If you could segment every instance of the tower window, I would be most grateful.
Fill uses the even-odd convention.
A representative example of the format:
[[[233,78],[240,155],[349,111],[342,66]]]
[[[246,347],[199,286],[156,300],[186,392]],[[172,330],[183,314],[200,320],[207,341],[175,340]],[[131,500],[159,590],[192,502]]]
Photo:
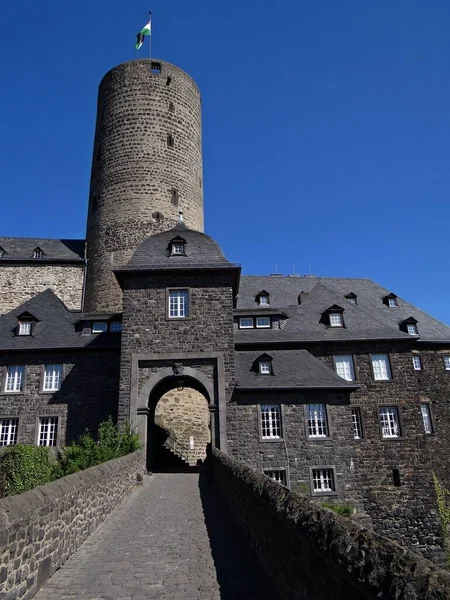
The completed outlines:
[[[174,206],[178,207],[179,203],[179,195],[177,190],[173,188],[171,191],[171,202]]]
[[[170,102],[169,105],[169,112],[175,112],[175,106],[173,102]]]
[[[173,148],[174,146],[174,138],[172,134],[168,134],[167,137],[167,146]]]
[[[167,76],[166,83],[167,86],[171,86],[170,85],[172,81],[172,77],[171,76]]]
[[[156,74],[161,74],[161,63],[155,62],[151,62],[151,73]]]

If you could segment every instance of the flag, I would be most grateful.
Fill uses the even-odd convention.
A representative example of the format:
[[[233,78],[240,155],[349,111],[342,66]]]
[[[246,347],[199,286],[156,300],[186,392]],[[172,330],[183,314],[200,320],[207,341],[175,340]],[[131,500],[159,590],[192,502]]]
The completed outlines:
[[[143,44],[144,40],[146,36],[151,36],[151,18],[149,21],[144,27],[137,35],[137,42],[135,45],[136,50],[138,51],[141,47]]]

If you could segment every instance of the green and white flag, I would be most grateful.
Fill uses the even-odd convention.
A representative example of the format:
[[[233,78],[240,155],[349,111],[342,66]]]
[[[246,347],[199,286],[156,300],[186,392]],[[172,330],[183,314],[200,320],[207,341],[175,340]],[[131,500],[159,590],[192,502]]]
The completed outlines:
[[[137,35],[137,42],[135,45],[135,47],[137,51],[140,49],[144,42],[146,36],[151,36],[151,18],[149,21],[144,27]]]

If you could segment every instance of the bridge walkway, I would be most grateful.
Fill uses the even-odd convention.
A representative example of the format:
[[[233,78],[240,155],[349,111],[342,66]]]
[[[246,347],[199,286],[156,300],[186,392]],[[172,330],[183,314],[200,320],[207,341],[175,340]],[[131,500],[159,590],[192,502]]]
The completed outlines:
[[[96,531],[35,596],[35,600],[151,600],[155,599],[214,600],[268,600],[272,597],[266,577],[252,555],[221,498],[210,488],[203,473],[159,473],[145,478],[142,486],[127,497],[99,527]]]

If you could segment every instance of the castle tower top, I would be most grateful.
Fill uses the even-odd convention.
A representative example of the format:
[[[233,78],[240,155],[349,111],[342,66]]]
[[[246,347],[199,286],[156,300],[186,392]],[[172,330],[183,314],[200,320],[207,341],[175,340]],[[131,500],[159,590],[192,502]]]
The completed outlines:
[[[99,89],[87,228],[87,250],[88,264],[85,299],[85,310],[92,312],[113,312],[121,310],[121,292],[112,270],[127,263],[142,240],[151,235],[171,228],[178,222],[180,209],[187,227],[203,232],[203,188],[200,93],[196,84],[190,76],[174,65],[157,59],[140,59],[118,65],[103,77]]]

